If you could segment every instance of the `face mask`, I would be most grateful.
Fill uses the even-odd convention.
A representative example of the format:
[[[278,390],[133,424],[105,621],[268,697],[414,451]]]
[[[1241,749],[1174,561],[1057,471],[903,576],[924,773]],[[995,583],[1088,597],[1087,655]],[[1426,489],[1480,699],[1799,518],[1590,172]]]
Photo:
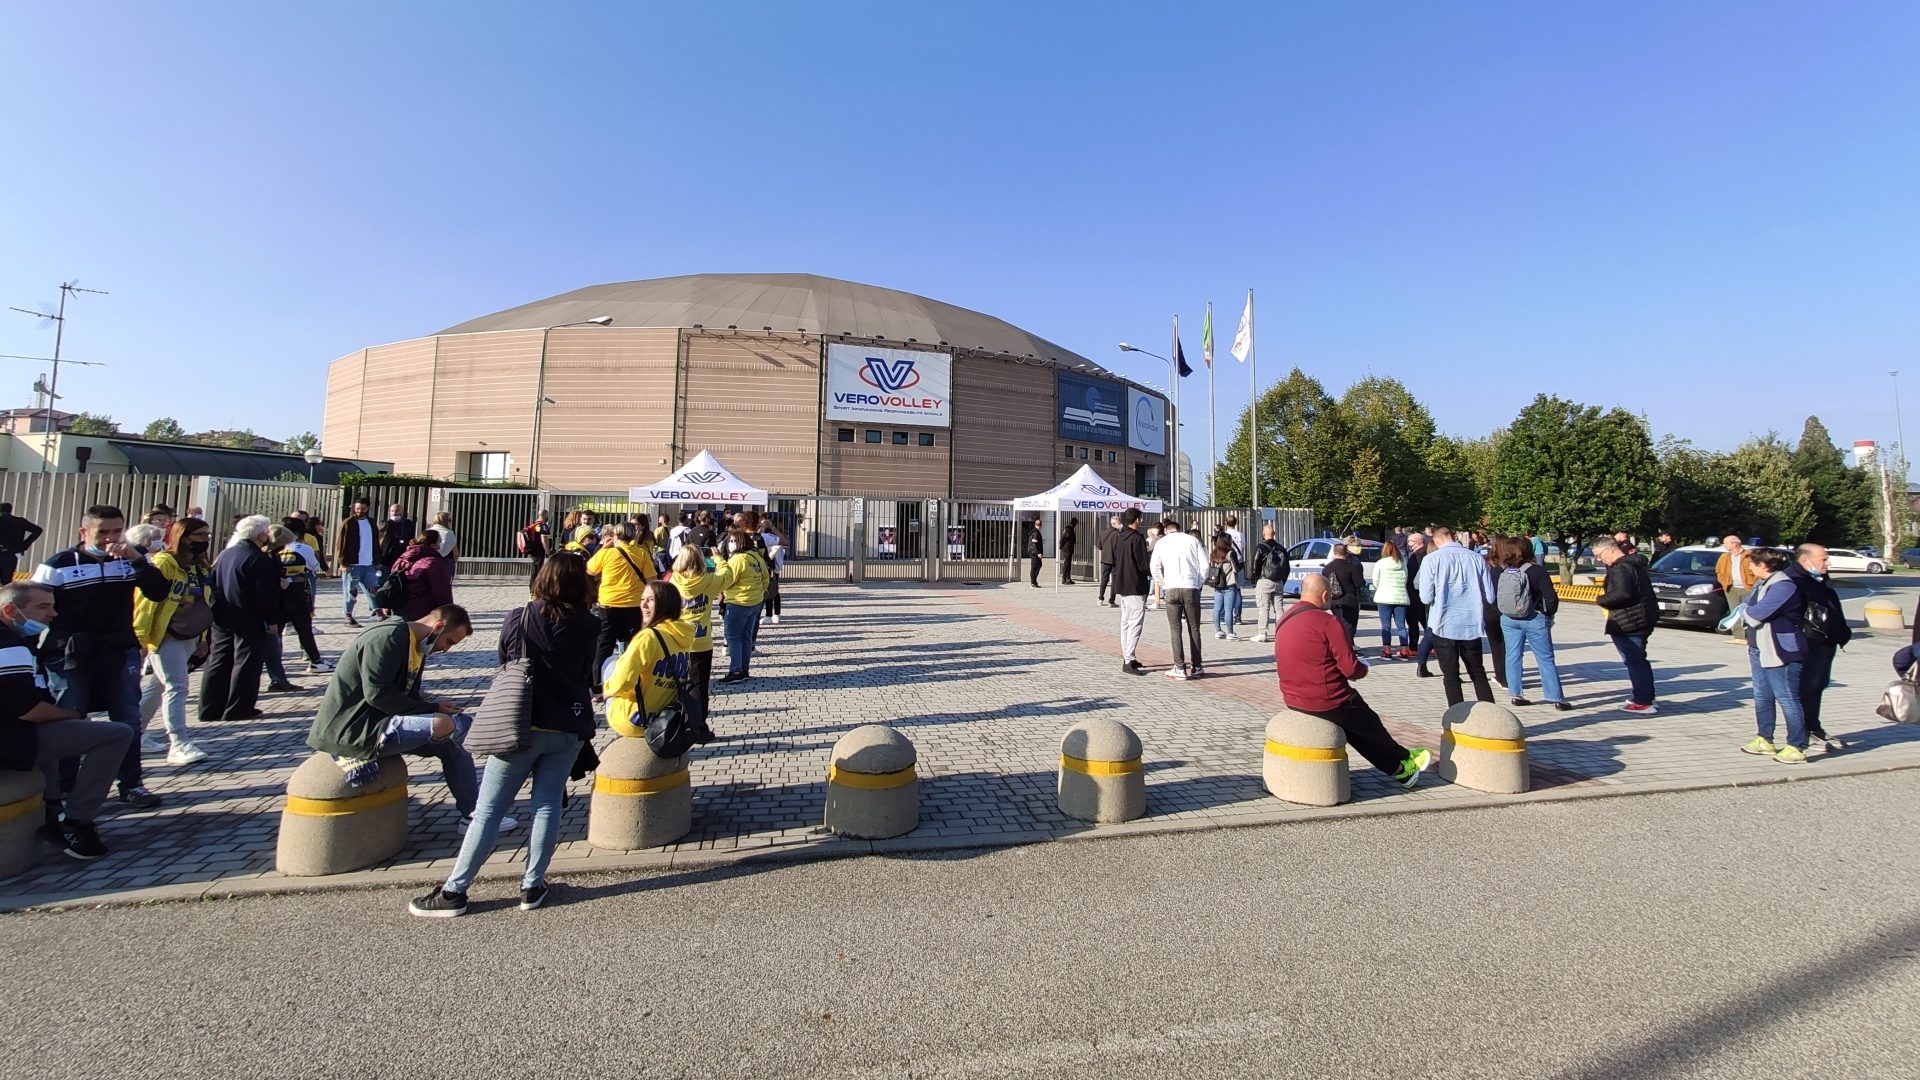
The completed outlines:
[[[48,629],[47,625],[39,621],[23,617],[20,622],[14,628],[22,635],[29,638],[38,638]]]
[[[102,558],[106,557],[107,553],[106,549],[95,545],[89,542],[83,548],[84,552],[89,555],[98,558]]]
[[[188,548],[189,552],[196,555],[205,554],[210,548],[210,542],[206,541],[195,541],[189,543]]]
[[[392,522],[397,522],[403,519],[404,515],[394,514],[390,514],[388,519]]]

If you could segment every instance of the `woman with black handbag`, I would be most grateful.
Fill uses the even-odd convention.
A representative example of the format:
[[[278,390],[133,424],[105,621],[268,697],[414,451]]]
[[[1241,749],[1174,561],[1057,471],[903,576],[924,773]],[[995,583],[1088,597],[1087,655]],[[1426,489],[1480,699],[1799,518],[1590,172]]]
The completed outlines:
[[[523,783],[531,776],[532,825],[528,843],[528,863],[522,879],[521,911],[538,909],[547,897],[546,871],[560,837],[562,809],[568,775],[584,743],[591,741],[595,729],[591,682],[599,623],[590,612],[590,589],[585,560],[574,552],[561,552],[546,560],[533,581],[531,603],[506,615],[500,635],[499,660],[503,666],[526,659],[525,738],[516,749],[491,754],[486,761],[473,818],[446,884],[410,903],[412,914],[439,918],[465,914],[468,887],[492,850],[508,809]],[[467,738],[470,748],[481,734],[478,720]]]
[[[672,707],[685,708],[681,693],[689,676],[692,629],[682,618],[682,598],[674,584],[656,579],[646,584],[642,596],[642,625],[612,668],[602,688],[608,699],[607,716],[609,727],[621,736],[646,738],[650,720]],[[706,723],[703,715],[692,726],[696,728]]]

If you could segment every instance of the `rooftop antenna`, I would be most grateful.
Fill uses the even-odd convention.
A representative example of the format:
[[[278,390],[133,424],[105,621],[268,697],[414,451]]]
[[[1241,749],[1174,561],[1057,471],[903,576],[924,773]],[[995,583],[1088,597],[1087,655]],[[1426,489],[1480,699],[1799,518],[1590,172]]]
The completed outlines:
[[[33,310],[14,307],[10,309],[42,319],[41,329],[50,321],[56,326],[55,348],[51,359],[51,380],[47,387],[46,427],[43,442],[42,472],[51,472],[53,464],[53,439],[55,432],[53,401],[57,396],[57,386],[66,317],[65,310],[69,297],[76,293],[107,295],[106,291],[80,287],[78,279],[60,283],[60,297],[56,311],[51,313],[41,310]]]

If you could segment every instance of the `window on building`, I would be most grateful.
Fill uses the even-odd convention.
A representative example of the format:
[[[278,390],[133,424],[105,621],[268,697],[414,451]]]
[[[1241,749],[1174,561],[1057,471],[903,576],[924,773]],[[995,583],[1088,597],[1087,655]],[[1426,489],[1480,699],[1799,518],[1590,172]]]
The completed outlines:
[[[469,456],[469,476],[476,481],[505,481],[510,479],[509,455],[505,452],[474,451]]]
[[[1117,461],[1117,456],[1115,451],[1110,450],[1106,452],[1106,461],[1109,463],[1113,463]]]
[[[931,447],[935,445],[935,437],[933,433],[929,433],[923,432],[918,435],[918,444],[923,447]]]
[[[907,445],[909,442],[909,436],[907,432],[899,431],[892,432],[892,443],[896,445]]]
[[[848,443],[855,441],[855,433],[854,429],[848,429],[844,428],[837,431],[837,441]]]
[[[883,441],[882,432],[874,429],[867,429],[864,434],[864,441],[869,444],[878,444]]]
[[[1089,450],[1085,447],[1080,447],[1078,451],[1078,458],[1083,461],[1088,460],[1089,456]]]
[[[1074,453],[1074,448],[1070,445],[1063,446],[1063,458],[1069,460],[1073,459]]]

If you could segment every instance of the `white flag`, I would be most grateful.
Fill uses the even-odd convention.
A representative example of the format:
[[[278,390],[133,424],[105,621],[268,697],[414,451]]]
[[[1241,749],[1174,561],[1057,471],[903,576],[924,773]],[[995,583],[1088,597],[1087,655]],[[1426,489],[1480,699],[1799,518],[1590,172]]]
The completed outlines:
[[[1251,289],[1249,291],[1247,302],[1230,350],[1237,362],[1245,362],[1253,350],[1253,306]]]

